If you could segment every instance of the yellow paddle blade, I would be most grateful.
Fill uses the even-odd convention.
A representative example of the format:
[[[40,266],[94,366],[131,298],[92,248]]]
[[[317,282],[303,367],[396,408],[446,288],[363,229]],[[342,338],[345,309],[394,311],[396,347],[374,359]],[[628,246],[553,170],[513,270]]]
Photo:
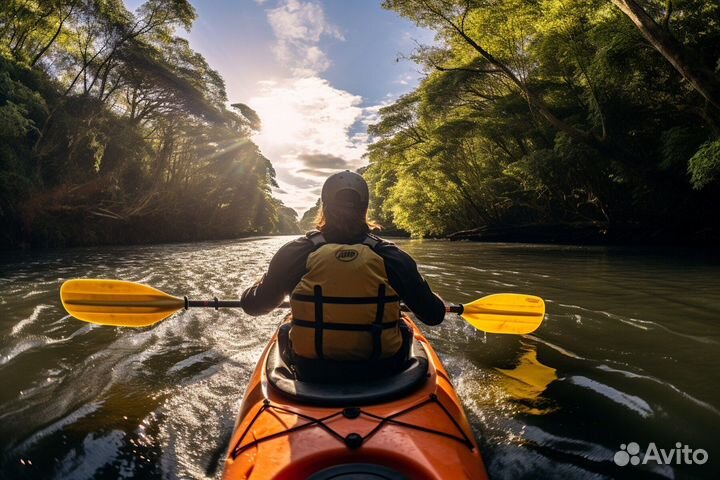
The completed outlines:
[[[490,333],[517,334],[527,334],[532,332],[540,326],[544,318],[545,308],[544,301],[540,298],[535,296],[519,294],[493,294],[463,305],[462,318],[478,329]]]
[[[96,324],[118,326],[141,327],[151,325],[171,315],[185,306],[184,300],[170,295],[148,286],[126,281],[95,279],[72,279],[63,283],[60,290],[62,304],[69,314],[78,319]]]

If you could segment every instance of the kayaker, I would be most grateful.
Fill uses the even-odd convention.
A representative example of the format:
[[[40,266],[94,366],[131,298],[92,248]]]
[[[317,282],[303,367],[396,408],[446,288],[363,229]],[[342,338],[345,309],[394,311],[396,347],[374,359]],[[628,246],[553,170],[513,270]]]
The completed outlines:
[[[278,307],[289,294],[293,321],[280,329],[280,340],[284,355],[301,379],[323,381],[387,375],[401,369],[408,355],[410,336],[400,320],[400,301],[404,302],[415,314],[419,320],[429,325],[438,325],[445,317],[445,307],[441,298],[435,294],[420,274],[413,259],[395,245],[370,233],[373,226],[367,219],[369,188],[362,176],[353,172],[345,171],[330,176],[323,185],[321,196],[322,204],[316,223],[317,229],[281,247],[272,259],[267,271],[254,285],[243,292],[241,302],[243,310],[250,315],[264,315]]]

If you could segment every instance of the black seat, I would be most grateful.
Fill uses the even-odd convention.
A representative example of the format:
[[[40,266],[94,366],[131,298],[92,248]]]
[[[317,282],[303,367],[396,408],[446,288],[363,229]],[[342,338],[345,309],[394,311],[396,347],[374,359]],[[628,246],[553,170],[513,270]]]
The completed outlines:
[[[422,386],[427,379],[428,365],[428,359],[426,351],[420,342],[413,340],[408,361],[405,368],[397,374],[392,376],[364,381],[345,383],[314,383],[297,380],[292,370],[281,357],[278,342],[273,343],[267,358],[266,371],[269,383],[284,395],[298,402],[319,406],[356,406],[376,404],[399,398]]]

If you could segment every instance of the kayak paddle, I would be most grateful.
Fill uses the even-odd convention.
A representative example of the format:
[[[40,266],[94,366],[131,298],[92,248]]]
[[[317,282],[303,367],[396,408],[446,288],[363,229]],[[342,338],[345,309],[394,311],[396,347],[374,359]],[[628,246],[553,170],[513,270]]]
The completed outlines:
[[[446,311],[458,314],[471,325],[477,329],[489,333],[514,334],[528,334],[536,330],[541,324],[544,318],[545,310],[544,302],[541,297],[521,294],[501,293],[488,295],[467,304],[446,306]]]
[[[240,300],[190,300],[186,297],[175,297],[149,286],[127,281],[98,279],[72,279],[63,283],[60,290],[61,302],[68,313],[79,320],[102,325],[134,327],[142,327],[154,324],[172,315],[180,310],[195,307],[205,307],[217,309],[221,307],[241,307]],[[517,294],[492,294],[463,305],[447,306],[445,311],[458,314],[475,328],[490,333],[527,334],[537,329],[543,321],[545,309],[543,299],[534,296]]]
[[[129,281],[98,279],[72,279],[61,284],[60,295],[63,306],[68,313],[79,320],[102,325],[136,327],[142,327],[154,324],[172,315],[181,309],[193,307],[240,307],[240,300],[220,301],[216,299],[209,301],[191,301],[187,297],[181,298],[173,296],[149,286]]]

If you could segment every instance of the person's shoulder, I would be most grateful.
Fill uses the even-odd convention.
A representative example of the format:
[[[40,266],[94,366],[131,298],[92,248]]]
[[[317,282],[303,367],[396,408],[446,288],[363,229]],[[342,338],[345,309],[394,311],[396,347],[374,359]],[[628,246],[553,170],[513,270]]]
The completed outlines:
[[[314,244],[312,237],[319,233],[315,231],[311,231],[302,236],[296,238],[284,244],[278,251],[278,253],[282,252],[286,253],[298,251],[301,251],[312,248]]]
[[[368,236],[377,242],[377,243],[374,249],[377,253],[386,258],[390,257],[391,258],[399,259],[404,261],[411,260],[411,256],[394,243],[386,239],[380,237],[374,234],[369,234]]]
[[[368,233],[367,236],[370,239],[375,242],[375,247],[379,249],[394,250],[399,250],[401,251],[399,247],[394,243],[374,233]]]
[[[375,233],[369,232],[371,233],[367,233],[367,237],[379,243],[377,244],[379,245],[383,245],[394,246],[394,244],[386,239],[380,236]]]

